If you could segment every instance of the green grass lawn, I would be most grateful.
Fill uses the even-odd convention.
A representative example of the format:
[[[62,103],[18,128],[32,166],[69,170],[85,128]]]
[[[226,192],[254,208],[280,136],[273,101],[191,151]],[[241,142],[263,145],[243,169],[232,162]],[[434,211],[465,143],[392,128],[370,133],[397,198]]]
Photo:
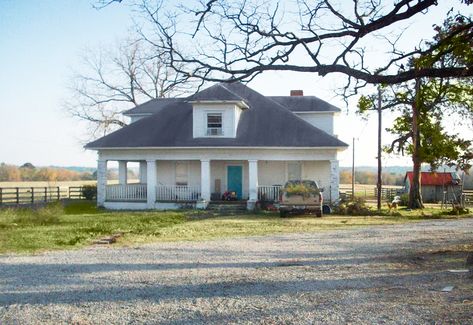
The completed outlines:
[[[313,232],[334,229],[339,229],[373,225],[394,224],[412,222],[432,218],[458,218],[454,216],[441,216],[438,209],[428,209],[421,212],[398,210],[397,215],[359,217],[330,215],[322,218],[316,218],[312,216],[304,216],[281,218],[275,213],[263,213],[228,216],[229,215],[210,215],[205,212],[188,211],[142,212],[114,212],[97,209],[92,202],[76,201],[64,205],[57,204],[35,210],[27,209],[0,209],[0,253],[28,253],[47,250],[78,248],[89,245],[96,239],[122,231],[124,235],[115,245],[130,245],[160,241],[205,240],[217,238],[302,232]]]

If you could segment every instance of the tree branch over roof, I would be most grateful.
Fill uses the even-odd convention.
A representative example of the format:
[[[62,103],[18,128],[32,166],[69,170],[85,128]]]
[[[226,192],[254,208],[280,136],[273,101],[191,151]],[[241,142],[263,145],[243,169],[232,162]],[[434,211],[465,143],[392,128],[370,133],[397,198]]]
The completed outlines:
[[[214,82],[235,80],[248,81],[264,71],[291,71],[315,73],[321,76],[339,72],[354,80],[348,83],[354,90],[365,84],[395,84],[424,77],[435,78],[460,77],[473,77],[473,67],[471,61],[449,67],[433,66],[413,66],[408,63],[418,57],[429,54],[441,57],[453,50],[449,45],[453,37],[456,41],[471,42],[473,31],[472,17],[463,17],[463,23],[433,43],[422,38],[409,49],[392,48],[385,60],[375,66],[368,58],[366,47],[376,37],[384,37],[388,42],[388,47],[397,43],[389,42],[393,29],[401,27],[415,17],[422,15],[437,4],[437,0],[431,0],[365,1],[354,0],[351,8],[341,1],[320,0],[313,2],[306,0],[278,2],[262,2],[254,0],[229,1],[225,0],[201,0],[199,5],[182,2],[175,6],[170,2],[154,7],[146,0],[141,7],[156,31],[155,35],[147,34],[147,40],[158,39],[163,51],[169,54],[173,68],[180,73]],[[305,59],[300,59],[301,53],[305,55]],[[462,1],[458,0],[458,6],[462,6]]]

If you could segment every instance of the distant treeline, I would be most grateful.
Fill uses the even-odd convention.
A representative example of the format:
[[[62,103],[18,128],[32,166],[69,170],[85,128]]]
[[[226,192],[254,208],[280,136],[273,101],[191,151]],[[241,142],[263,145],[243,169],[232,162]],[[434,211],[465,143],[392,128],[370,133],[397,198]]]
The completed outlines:
[[[36,167],[30,163],[26,163],[22,166],[18,166],[1,163],[0,166],[0,181],[4,182],[9,181],[69,181],[92,180],[96,179],[95,173],[87,172],[81,172],[55,167]]]
[[[377,183],[377,173],[368,171],[355,171],[355,183],[360,184],[373,184],[373,185]],[[383,185],[403,185],[404,176],[403,174],[389,173],[382,173],[382,179]],[[352,175],[351,171],[343,170],[340,173],[340,184],[348,184],[352,182]]]

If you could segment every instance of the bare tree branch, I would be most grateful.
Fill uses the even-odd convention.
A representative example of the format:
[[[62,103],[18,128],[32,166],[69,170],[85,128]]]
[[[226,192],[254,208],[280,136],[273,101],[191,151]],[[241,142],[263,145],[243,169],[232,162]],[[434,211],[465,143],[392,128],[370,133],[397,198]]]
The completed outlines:
[[[170,66],[167,54],[162,52],[156,54],[155,47],[151,48],[147,42],[133,39],[125,41],[116,48],[112,49],[86,52],[83,60],[83,64],[72,78],[72,84],[70,88],[71,96],[66,102],[64,106],[71,116],[87,122],[91,128],[91,139],[101,136],[126,125],[125,117],[121,115],[124,111],[150,100],[161,97],[180,96],[191,93],[195,85],[189,76],[178,73]],[[178,66],[182,69],[182,65]]]
[[[437,4],[437,0],[360,1],[354,0],[351,8],[341,1],[319,0],[314,1],[296,0],[297,5],[290,6],[295,2],[264,2],[248,0],[233,1],[221,0],[209,0],[198,5],[181,3],[174,7],[171,2],[166,6],[154,6],[146,0],[141,7],[156,31],[154,35],[148,33],[146,40],[159,39],[157,50],[168,53],[172,67],[181,74],[216,82],[233,80],[248,81],[264,71],[290,71],[315,73],[321,76],[338,73],[348,76],[348,85],[354,93],[366,84],[396,84],[420,78],[472,77],[473,73],[471,62],[446,67],[436,66],[417,66],[407,64],[421,55],[432,54],[441,57],[449,54],[452,48],[444,45],[454,38],[461,38],[470,43],[473,36],[473,23],[468,16],[461,28],[452,30],[435,44],[421,38],[412,48],[402,49],[398,47],[402,32],[391,41],[387,36],[398,25],[424,13]],[[375,37],[380,37],[391,50],[380,65],[374,66],[368,58],[366,47]],[[306,54],[306,60],[300,60],[300,53]]]

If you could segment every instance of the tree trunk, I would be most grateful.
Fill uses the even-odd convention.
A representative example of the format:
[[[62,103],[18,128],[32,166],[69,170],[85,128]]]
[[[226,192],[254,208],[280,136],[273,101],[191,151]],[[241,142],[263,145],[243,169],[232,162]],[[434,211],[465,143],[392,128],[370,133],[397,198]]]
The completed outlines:
[[[380,211],[381,209],[382,182],[382,126],[382,101],[381,86],[378,86],[378,142],[378,147],[377,158],[378,162],[377,181],[377,210]]]
[[[413,176],[412,183],[410,187],[408,208],[413,209],[420,209],[424,208],[421,191],[421,165],[422,163],[419,150],[420,148],[420,132],[419,128],[420,102],[420,79],[416,79],[415,90],[415,100],[412,106],[412,139],[413,149],[412,153],[413,169]]]

